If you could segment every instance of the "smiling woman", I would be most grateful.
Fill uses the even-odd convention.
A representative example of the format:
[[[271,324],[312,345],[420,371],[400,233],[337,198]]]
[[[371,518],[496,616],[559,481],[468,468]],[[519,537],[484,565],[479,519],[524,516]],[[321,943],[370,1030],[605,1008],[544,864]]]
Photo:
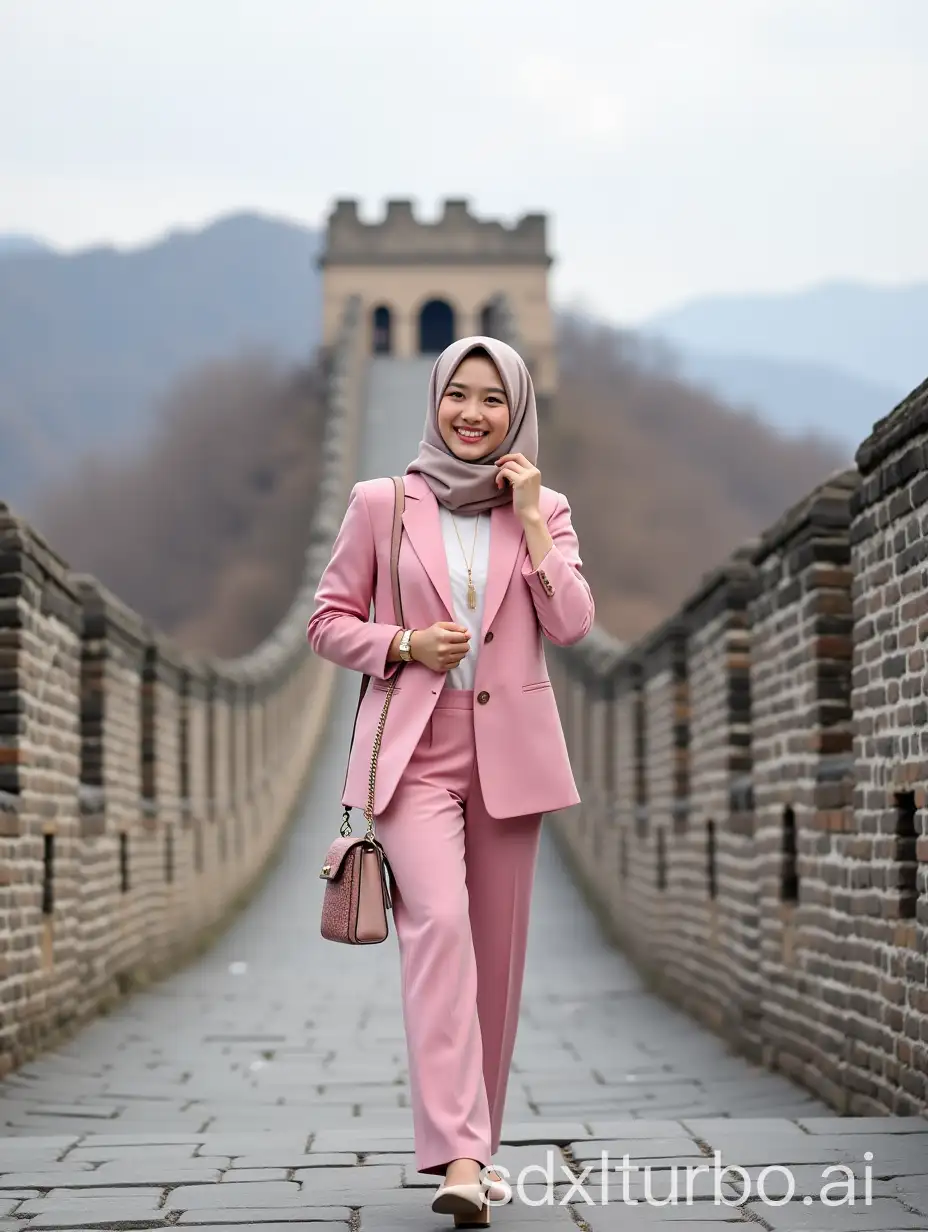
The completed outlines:
[[[530,901],[542,814],[569,807],[579,800],[545,659],[543,639],[569,646],[591,628],[595,605],[585,580],[567,498],[541,483],[535,389],[526,364],[510,346],[489,336],[458,340],[440,354],[431,372],[424,436],[403,478],[402,529],[396,571],[401,603],[395,606],[392,587],[394,486],[389,478],[357,483],[318,592],[307,635],[315,652],[374,680],[359,702],[342,804],[362,808],[367,800],[393,876],[393,913],[400,949],[418,1170],[444,1176],[431,1208],[466,1226],[489,1223],[489,1202],[506,1201],[509,1191],[490,1167],[498,1147],[523,978]]]

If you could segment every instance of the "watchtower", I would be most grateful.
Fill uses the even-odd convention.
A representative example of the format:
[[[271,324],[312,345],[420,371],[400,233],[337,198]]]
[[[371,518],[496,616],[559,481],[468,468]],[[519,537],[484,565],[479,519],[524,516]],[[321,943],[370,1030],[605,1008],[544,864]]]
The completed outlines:
[[[323,345],[332,344],[345,303],[352,294],[360,296],[365,317],[369,353],[404,357],[438,353],[457,338],[477,334],[494,336],[494,302],[503,295],[517,322],[522,353],[531,370],[538,395],[544,402],[555,392],[556,370],[553,325],[547,290],[547,274],[552,262],[546,248],[546,216],[528,213],[512,226],[473,217],[466,199],[445,199],[441,215],[433,224],[417,220],[410,200],[389,200],[383,220],[368,224],[359,218],[356,199],[337,200],[328,219],[325,246],[318,262],[323,274]]]

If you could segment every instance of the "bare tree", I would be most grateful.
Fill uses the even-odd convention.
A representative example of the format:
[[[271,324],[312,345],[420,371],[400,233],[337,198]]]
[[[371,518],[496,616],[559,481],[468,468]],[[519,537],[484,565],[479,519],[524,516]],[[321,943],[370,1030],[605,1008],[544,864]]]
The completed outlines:
[[[638,637],[671,612],[697,584],[702,574],[721,563],[730,551],[768,525],[844,461],[837,445],[811,438],[800,442],[778,435],[749,410],[736,410],[678,380],[672,354],[640,343],[635,336],[568,316],[561,320],[559,342],[560,384],[552,423],[542,435],[540,467],[547,483],[568,492],[580,536],[585,566],[598,601],[598,619],[619,637]]]
[[[153,438],[130,460],[87,457],[68,478],[40,499],[35,522],[72,566],[92,573],[127,603],[189,647],[229,655],[245,652],[269,633],[292,599],[300,578],[315,497],[323,405],[321,378],[315,369],[287,373],[261,354],[246,356],[201,367],[175,384],[164,401]]]

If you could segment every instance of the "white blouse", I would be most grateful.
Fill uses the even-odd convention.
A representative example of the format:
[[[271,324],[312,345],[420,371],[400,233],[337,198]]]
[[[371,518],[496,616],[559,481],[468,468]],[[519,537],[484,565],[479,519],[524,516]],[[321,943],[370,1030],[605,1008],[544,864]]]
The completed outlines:
[[[474,515],[456,515],[440,504],[439,509],[450,578],[455,622],[470,629],[471,637],[469,653],[458,665],[447,673],[445,680],[446,688],[473,690],[485,600],[489,561],[490,515],[486,512]],[[471,573],[477,596],[477,607],[472,611],[467,604],[468,579],[466,561],[470,560],[473,549],[473,561]]]

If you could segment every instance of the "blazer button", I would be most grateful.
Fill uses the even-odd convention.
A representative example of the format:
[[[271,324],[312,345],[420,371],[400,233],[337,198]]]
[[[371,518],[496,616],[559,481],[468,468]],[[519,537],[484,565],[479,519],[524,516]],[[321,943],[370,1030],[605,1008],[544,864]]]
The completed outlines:
[[[479,704],[486,704],[488,701],[490,696],[487,691],[481,691],[477,696],[477,700]]]
[[[490,630],[485,636],[485,643],[488,643],[492,641],[494,637],[494,633]]]

